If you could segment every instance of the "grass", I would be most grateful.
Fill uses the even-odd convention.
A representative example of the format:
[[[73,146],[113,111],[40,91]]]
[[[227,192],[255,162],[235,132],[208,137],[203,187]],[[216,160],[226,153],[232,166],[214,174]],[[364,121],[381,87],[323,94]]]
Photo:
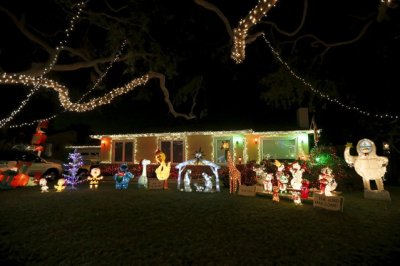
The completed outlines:
[[[0,191],[0,265],[395,265],[400,255],[400,187],[385,187],[391,194],[392,202],[364,199],[361,191],[344,193],[344,212],[316,209],[308,202],[299,207],[286,199],[276,204],[268,197],[247,197],[229,194],[229,189],[225,188],[219,193],[187,193],[178,191],[172,185],[168,191],[140,190],[132,183],[126,191],[115,190],[113,182],[102,182],[97,190],[90,190],[87,184],[80,184],[77,190],[68,190],[61,192],[40,193],[40,187],[29,187]]]

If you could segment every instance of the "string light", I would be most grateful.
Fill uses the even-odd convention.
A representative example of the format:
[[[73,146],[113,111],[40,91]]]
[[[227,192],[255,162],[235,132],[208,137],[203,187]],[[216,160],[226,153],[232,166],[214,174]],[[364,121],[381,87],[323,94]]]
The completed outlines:
[[[53,57],[48,66],[43,69],[42,73],[38,76],[41,78],[46,74],[51,71],[57,61],[60,51],[63,49],[67,42],[67,39],[69,39],[71,33],[75,27],[76,24],[80,17],[80,15],[87,1],[82,1],[76,5],[77,11],[75,15],[70,19],[68,28],[64,30],[65,36],[63,40],[59,42],[59,45],[55,48],[56,52]],[[11,112],[11,113],[7,118],[3,118],[0,122],[0,128],[4,127],[8,123],[18,114],[29,101],[34,93],[39,89],[38,84],[33,84],[32,88],[25,98],[20,104],[18,108]]]
[[[35,77],[23,75],[14,75],[3,74],[0,78],[0,84],[13,84],[32,85],[40,87],[49,88],[55,90],[58,94],[60,102],[64,109],[74,112],[84,112],[92,110],[102,105],[109,104],[116,97],[127,93],[132,90],[137,86],[146,84],[149,78],[147,74],[133,80],[121,87],[115,88],[110,92],[101,97],[94,98],[87,102],[81,103],[74,103],[70,101],[68,89],[64,86],[55,81],[50,80],[42,77]]]
[[[258,4],[254,8],[250,10],[249,14],[243,19],[239,21],[238,27],[233,30],[233,46],[231,54],[231,58],[238,64],[244,61],[245,57],[246,37],[247,39],[248,30],[259,22],[276,3],[279,0],[259,0]]]
[[[122,54],[123,49],[126,45],[127,41],[125,40],[124,40],[117,52],[114,58],[108,66],[102,75],[97,79],[95,83],[90,90],[83,95],[78,101],[79,104],[89,93],[93,91],[104,78],[107,74],[115,62],[119,59]],[[17,125],[15,125],[7,126],[10,128],[17,128],[21,127],[34,125],[42,121],[48,121],[57,117],[58,115],[56,114],[49,117],[40,119],[34,120],[30,122],[24,122]],[[65,112],[66,110],[62,111]]]
[[[382,114],[376,114],[363,110],[359,107],[353,106],[348,105],[341,102],[337,99],[333,98],[328,95],[323,93],[317,89],[312,86],[311,84],[301,77],[295,73],[287,63],[282,59],[280,55],[272,46],[265,36],[265,34],[261,34],[266,43],[269,47],[277,60],[288,70],[290,74],[301,82],[307,87],[314,93],[327,100],[338,105],[343,108],[348,109],[346,110],[356,111],[363,115],[369,116],[382,119],[398,119],[399,117],[398,115]]]

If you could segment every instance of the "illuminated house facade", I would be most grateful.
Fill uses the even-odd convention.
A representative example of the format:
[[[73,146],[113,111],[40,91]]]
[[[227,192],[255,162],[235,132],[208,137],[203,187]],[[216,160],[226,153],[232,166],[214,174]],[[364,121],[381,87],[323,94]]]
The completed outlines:
[[[220,164],[225,164],[228,149],[233,155],[233,159],[235,163],[245,163],[249,161],[254,161],[259,162],[263,159],[271,159],[292,160],[303,158],[309,154],[309,135],[314,134],[313,130],[279,131],[256,132],[252,130],[239,130],[237,131],[207,131],[185,132],[151,133],[124,134],[106,135],[91,135],[90,138],[100,140],[100,161],[103,163],[120,163],[137,164],[143,159],[149,159],[155,164],[155,152],[159,149],[165,153],[167,158],[166,162],[178,163],[186,161],[194,158],[194,154],[201,149],[204,159]]]

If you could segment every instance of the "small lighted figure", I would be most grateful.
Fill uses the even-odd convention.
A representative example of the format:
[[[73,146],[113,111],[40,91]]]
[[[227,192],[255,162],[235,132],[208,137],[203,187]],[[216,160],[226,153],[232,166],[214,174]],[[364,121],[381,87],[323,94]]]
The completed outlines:
[[[48,191],[49,187],[47,185],[47,180],[45,178],[41,178],[39,181],[39,184],[41,188],[41,192],[43,193],[44,192],[49,192],[49,189]]]
[[[89,183],[89,187],[90,189],[94,188],[97,189],[99,184],[99,181],[103,179],[103,176],[100,176],[101,171],[100,168],[92,168],[91,171],[91,175],[87,178],[90,182]]]
[[[131,172],[127,171],[129,170],[129,168],[127,164],[121,164],[119,168],[119,170],[113,177],[115,181],[115,188],[119,190],[126,189],[128,188],[129,182],[134,176]]]
[[[276,176],[278,183],[280,193],[287,193],[287,185],[289,181],[289,180],[285,173],[284,172],[285,165],[277,160],[276,159],[274,163],[277,168],[276,175]]]
[[[273,181],[273,174],[271,173],[267,173],[264,178],[263,183],[265,193],[266,192],[272,192],[273,190],[272,179]]]
[[[294,190],[301,190],[302,182],[302,175],[305,170],[303,169],[299,163],[299,162],[295,161],[292,165],[291,164],[290,171],[292,175],[292,178],[290,182],[291,185]]]
[[[138,179],[138,188],[148,188],[148,184],[147,169],[147,165],[151,164],[150,163],[150,160],[144,159],[141,162],[142,167],[142,171],[141,175]]]
[[[203,192],[210,192],[214,191],[212,189],[213,185],[212,181],[212,177],[208,175],[209,174],[203,172],[202,175],[204,179],[204,185],[205,187]]]
[[[302,181],[301,194],[301,198],[304,199],[308,199],[309,195],[309,191],[310,181],[306,179],[303,179]]]
[[[165,153],[159,150],[157,150],[155,156],[156,162],[160,164],[155,170],[156,175],[158,180],[162,181],[164,182],[163,187],[164,189],[168,189],[168,179],[170,175],[171,166],[171,162],[166,163],[166,157]]]
[[[54,187],[56,190],[56,192],[61,192],[65,189],[66,185],[65,184],[66,182],[64,178],[60,178],[59,180],[58,178],[57,185],[54,185]]]
[[[293,191],[291,192],[293,201],[295,204],[296,205],[302,205],[301,199],[300,196],[300,192],[298,191]]]
[[[279,202],[280,201],[279,194],[279,190],[280,192],[279,187],[280,186],[274,185],[273,188],[273,196],[272,200],[275,202]]]
[[[336,189],[337,185],[336,180],[335,182],[334,176],[332,172],[332,169],[328,167],[325,167],[321,169],[321,174],[319,175],[320,191],[321,194],[325,194],[327,196],[332,196],[332,194],[331,192]]]
[[[189,169],[187,169],[184,177],[184,191],[187,192],[192,192],[191,183],[191,178],[190,173],[191,175],[191,170]]]

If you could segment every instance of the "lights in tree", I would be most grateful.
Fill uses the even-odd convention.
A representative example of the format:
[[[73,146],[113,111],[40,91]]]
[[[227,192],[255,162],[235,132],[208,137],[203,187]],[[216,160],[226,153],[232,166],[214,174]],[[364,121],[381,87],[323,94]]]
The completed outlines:
[[[69,27],[65,31],[65,36],[64,40],[60,41],[59,45],[55,48],[56,52],[53,57],[48,66],[44,68],[44,69],[40,75],[40,79],[41,78],[52,69],[57,61],[60,52],[64,47],[70,34],[74,29],[75,25],[79,18],[84,6],[86,1],[82,1],[76,5],[77,9],[78,9],[76,13],[69,22]],[[7,118],[3,118],[0,122],[0,128],[4,127],[4,126],[14,118],[16,114],[18,114],[29,101],[34,93],[39,89],[38,84],[34,83],[33,87],[27,95],[25,99],[21,102],[18,108],[11,112],[11,113]]]
[[[239,21],[238,27],[233,30],[233,45],[231,54],[231,58],[237,63],[241,63],[245,58],[245,51],[247,34],[249,29],[260,21],[272,7],[276,4],[277,0],[259,0],[258,4],[253,8],[245,18]]]
[[[360,114],[368,116],[372,116],[376,118],[385,119],[398,119],[400,116],[396,115],[384,114],[374,114],[370,112],[363,110],[358,107],[345,104],[334,98],[329,96],[329,95],[323,93],[314,87],[304,79],[295,73],[287,63],[281,58],[280,54],[276,51],[275,50],[267,39],[263,33],[262,36],[265,41],[271,50],[277,60],[288,70],[290,74],[302,83],[307,87],[314,93],[327,100],[330,102],[334,103],[345,109],[359,112]]]
[[[145,75],[139,78],[133,80],[121,87],[115,88],[110,92],[101,97],[94,98],[87,102],[81,103],[73,103],[70,101],[68,89],[64,86],[54,81],[41,77],[35,77],[23,75],[15,75],[3,74],[0,78],[0,84],[17,84],[30,85],[53,89],[59,94],[59,99],[61,104],[66,110],[74,112],[84,112],[92,110],[99,106],[111,103],[114,98],[127,93],[134,89],[137,86],[146,84],[149,78],[149,75]]]

